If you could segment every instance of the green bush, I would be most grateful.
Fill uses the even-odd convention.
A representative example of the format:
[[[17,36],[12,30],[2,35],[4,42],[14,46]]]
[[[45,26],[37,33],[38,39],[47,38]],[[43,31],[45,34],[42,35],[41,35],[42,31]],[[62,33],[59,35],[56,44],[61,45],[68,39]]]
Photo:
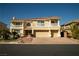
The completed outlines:
[[[7,30],[3,30],[5,29],[1,30],[0,31],[0,39],[8,40],[9,39],[9,35],[12,34]]]
[[[11,38],[14,39],[16,39],[20,37],[18,33],[16,32],[12,32],[11,34]]]
[[[19,37],[18,33],[14,32],[11,33],[9,30],[0,30],[0,40],[10,40],[19,38]]]

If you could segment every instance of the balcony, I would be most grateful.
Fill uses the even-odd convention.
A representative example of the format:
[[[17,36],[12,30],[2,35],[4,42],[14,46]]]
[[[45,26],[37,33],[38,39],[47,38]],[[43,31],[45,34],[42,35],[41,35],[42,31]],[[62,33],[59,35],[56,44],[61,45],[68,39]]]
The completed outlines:
[[[31,26],[28,26],[24,27],[24,30],[31,30],[33,28]]]
[[[54,26],[58,26],[58,23],[51,23],[50,25],[51,27]]]
[[[12,25],[11,28],[16,29],[22,29],[24,27],[21,25]]]
[[[47,26],[44,24],[38,24],[34,27],[55,27],[58,26],[58,23],[51,23],[50,25],[48,24]]]
[[[46,25],[44,24],[38,25],[38,24],[35,26],[31,28],[38,30],[39,29],[40,30],[44,30],[42,29],[47,30],[45,29],[49,30],[49,27],[51,29],[56,29],[54,30],[58,29],[56,30],[60,29],[60,26],[58,26],[58,23],[54,23]]]

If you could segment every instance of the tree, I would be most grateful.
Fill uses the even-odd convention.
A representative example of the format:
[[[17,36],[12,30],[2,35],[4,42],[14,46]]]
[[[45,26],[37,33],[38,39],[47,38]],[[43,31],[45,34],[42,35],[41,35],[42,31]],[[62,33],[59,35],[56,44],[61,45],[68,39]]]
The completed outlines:
[[[18,33],[16,32],[12,32],[11,35],[12,33],[11,37],[12,35],[12,39],[16,39],[20,37]]]
[[[9,30],[3,29],[4,30],[0,30],[0,39],[6,40],[15,39],[16,39],[20,37],[17,32],[12,32],[12,34]]]
[[[75,39],[79,39],[79,29],[77,25],[76,24],[72,24],[70,27],[71,33],[72,33],[72,37]]]
[[[10,34],[9,30],[3,29],[4,30],[0,30],[0,38],[5,40],[9,39],[9,37],[11,33]]]

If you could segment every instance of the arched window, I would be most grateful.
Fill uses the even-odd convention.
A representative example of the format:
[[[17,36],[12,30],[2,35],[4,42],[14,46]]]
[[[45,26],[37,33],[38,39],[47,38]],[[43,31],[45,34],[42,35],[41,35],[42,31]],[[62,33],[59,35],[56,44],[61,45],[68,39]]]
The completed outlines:
[[[27,26],[31,26],[31,24],[29,23],[27,23]]]

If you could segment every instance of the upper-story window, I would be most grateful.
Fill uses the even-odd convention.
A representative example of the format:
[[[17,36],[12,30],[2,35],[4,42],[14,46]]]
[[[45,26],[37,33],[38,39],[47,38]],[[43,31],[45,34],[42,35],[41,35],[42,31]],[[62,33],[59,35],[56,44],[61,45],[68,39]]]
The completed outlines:
[[[40,26],[44,26],[44,21],[38,21],[37,25]]]
[[[27,26],[31,26],[31,24],[29,23],[27,23]]]
[[[56,20],[52,21],[51,22],[52,27],[53,26],[57,26],[58,24]]]
[[[57,23],[57,21],[51,21],[51,23]]]
[[[20,22],[16,22],[16,25],[22,25],[22,23]]]

